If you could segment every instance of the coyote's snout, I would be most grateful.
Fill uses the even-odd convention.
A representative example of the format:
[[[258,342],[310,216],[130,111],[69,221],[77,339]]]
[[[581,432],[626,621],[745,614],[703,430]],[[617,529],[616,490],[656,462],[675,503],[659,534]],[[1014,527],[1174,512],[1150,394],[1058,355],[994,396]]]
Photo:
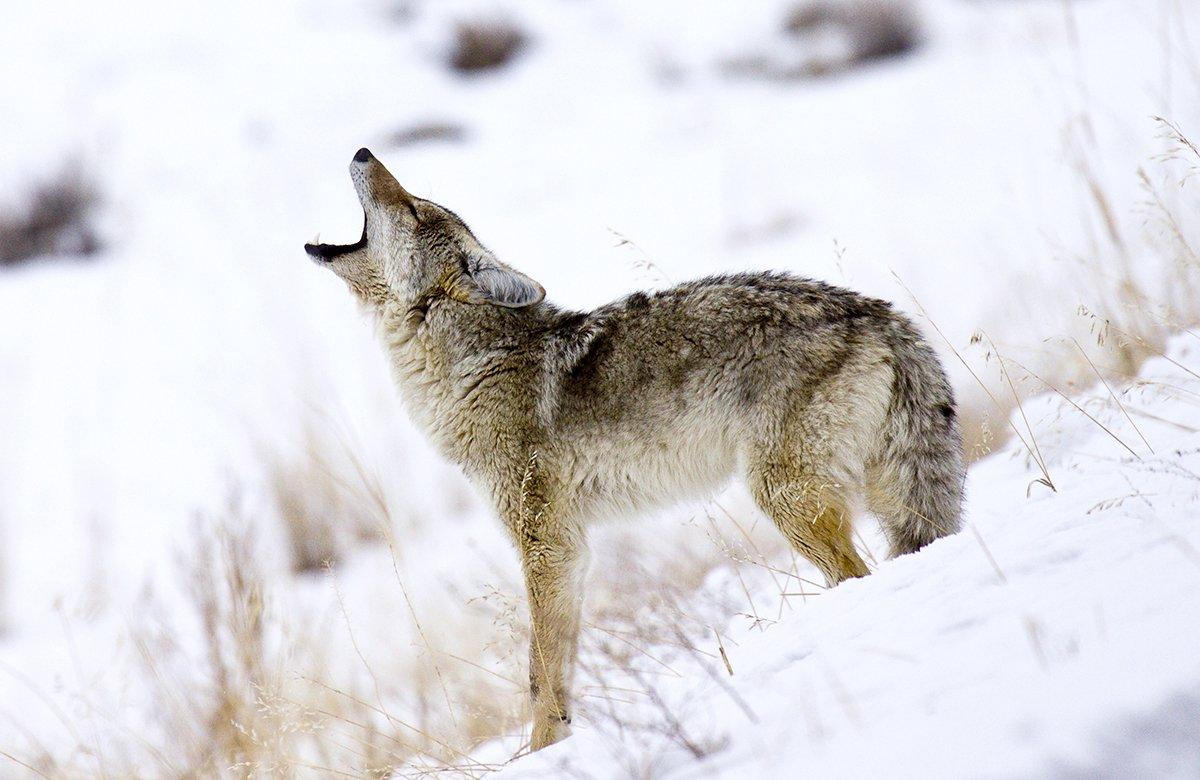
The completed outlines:
[[[307,244],[306,252],[339,275],[374,315],[401,394],[414,421],[493,503],[521,556],[533,624],[530,666],[535,750],[566,736],[571,711],[569,694],[582,601],[588,524],[607,515],[623,515],[718,489],[737,475],[791,544],[822,571],[829,584],[870,573],[851,543],[851,511],[863,501],[881,519],[893,555],[910,552],[959,528],[963,470],[953,396],[938,360],[909,320],[885,302],[814,281],[771,272],[710,277],[650,294],[639,292],[590,312],[568,312],[545,302],[542,285],[494,258],[454,212],[408,193],[366,148],[355,154],[350,171],[365,214],[362,237],[350,245]]]

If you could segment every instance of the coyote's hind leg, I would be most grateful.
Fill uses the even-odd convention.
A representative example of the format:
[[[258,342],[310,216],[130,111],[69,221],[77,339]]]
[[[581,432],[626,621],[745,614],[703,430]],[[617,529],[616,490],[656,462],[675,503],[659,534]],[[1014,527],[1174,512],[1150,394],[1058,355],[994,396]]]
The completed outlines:
[[[844,493],[844,487],[831,480],[806,471],[791,464],[758,463],[751,468],[747,481],[756,503],[772,520],[796,550],[820,569],[831,587],[848,578],[865,576],[871,573],[853,546],[851,519]]]

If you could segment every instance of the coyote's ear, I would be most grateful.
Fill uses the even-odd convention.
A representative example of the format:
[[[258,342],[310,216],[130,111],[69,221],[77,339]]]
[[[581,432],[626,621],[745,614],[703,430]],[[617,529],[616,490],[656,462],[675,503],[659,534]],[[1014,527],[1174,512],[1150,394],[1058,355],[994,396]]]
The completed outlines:
[[[490,258],[482,259],[472,258],[450,286],[449,292],[455,299],[476,304],[491,304],[509,308],[521,308],[535,304],[543,300],[545,296],[545,289],[531,278],[500,262]]]

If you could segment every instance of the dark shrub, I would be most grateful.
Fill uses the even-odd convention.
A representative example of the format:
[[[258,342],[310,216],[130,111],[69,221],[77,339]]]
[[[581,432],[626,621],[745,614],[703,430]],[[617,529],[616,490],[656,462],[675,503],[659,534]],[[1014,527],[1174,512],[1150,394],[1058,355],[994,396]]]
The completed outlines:
[[[859,65],[902,55],[914,49],[920,42],[920,22],[911,0],[804,0],[793,7],[783,21],[782,30],[788,39],[785,47],[745,54],[722,62],[723,71],[732,75],[775,80],[790,80],[810,78],[842,72]]]
[[[0,265],[14,265],[39,257],[55,255],[89,256],[102,247],[92,225],[92,215],[99,201],[96,188],[74,167],[69,167],[52,180],[42,182],[33,187],[24,204],[15,206],[11,211],[0,213]]]
[[[497,68],[509,63],[528,43],[527,36],[511,22],[503,19],[461,21],[456,24],[453,44],[450,50],[448,64],[455,71],[466,74],[472,74]]]
[[[410,146],[434,142],[458,143],[464,140],[466,136],[465,128],[461,125],[447,122],[430,121],[413,125],[392,134],[388,140],[391,145],[397,147]]]
[[[800,37],[829,28],[838,30],[848,37],[851,45],[850,62],[865,62],[904,54],[916,47],[920,39],[918,20],[911,2],[906,0],[808,0],[794,7],[785,20],[783,29],[792,36]]]

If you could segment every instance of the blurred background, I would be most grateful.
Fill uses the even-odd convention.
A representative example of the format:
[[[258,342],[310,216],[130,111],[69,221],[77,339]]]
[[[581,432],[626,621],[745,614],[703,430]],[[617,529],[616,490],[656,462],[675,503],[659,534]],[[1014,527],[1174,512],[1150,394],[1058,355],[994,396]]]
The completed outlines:
[[[959,394],[972,459],[1003,443],[1008,414],[1025,395],[1128,376],[1198,315],[1196,202],[1181,185],[1198,163],[1185,138],[1200,135],[1200,8],[1187,0],[798,0],[713,4],[616,0],[342,0],[83,3],[13,3],[0,36],[0,634],[0,774],[131,775],[457,771],[482,775],[522,748],[524,718],[522,589],[513,555],[487,508],[408,426],[369,328],[340,282],[307,261],[301,245],[320,229],[325,242],[353,242],[362,218],[345,169],[355,149],[368,145],[410,191],[454,208],[498,257],[538,279],[557,304],[581,308],[714,272],[780,268],[890,299],[915,317],[942,354]],[[757,590],[780,567],[813,580],[736,491],[643,525],[599,533],[583,675],[597,691],[618,666],[625,676],[594,697],[594,724],[615,704],[608,688],[640,687],[630,657],[741,613],[778,618],[789,599]],[[658,593],[651,614],[629,612],[629,593]],[[861,544],[880,550],[868,528]]]

